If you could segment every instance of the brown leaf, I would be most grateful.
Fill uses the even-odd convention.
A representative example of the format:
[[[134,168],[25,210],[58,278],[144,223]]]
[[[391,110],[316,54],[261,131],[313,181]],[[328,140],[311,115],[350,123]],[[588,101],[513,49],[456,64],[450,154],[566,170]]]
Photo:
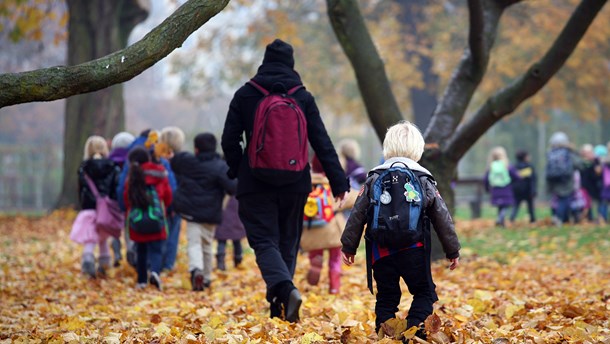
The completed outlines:
[[[162,321],[162,317],[158,314],[153,314],[151,317],[150,322],[154,324],[157,324],[161,322]]]
[[[441,325],[441,320],[439,316],[435,313],[434,313],[427,317],[427,318],[424,323],[426,331],[429,333],[435,333],[439,331],[440,331]]]

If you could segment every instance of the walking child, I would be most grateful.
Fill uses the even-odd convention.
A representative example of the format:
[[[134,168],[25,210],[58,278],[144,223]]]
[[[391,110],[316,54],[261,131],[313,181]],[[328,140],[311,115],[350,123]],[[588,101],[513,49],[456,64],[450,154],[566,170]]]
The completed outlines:
[[[200,133],[194,139],[195,154],[187,152],[179,152],[171,160],[171,165],[177,177],[178,183],[178,189],[175,199],[175,209],[187,222],[187,248],[192,287],[192,291],[201,291],[210,287],[212,280],[213,248],[214,233],[217,225],[222,221],[222,203],[226,194],[235,194],[238,181],[229,179],[226,172],[230,169],[227,164],[216,151],[217,145],[216,137],[210,133]]]
[[[515,156],[517,161],[515,168],[520,179],[513,181],[512,185],[515,201],[512,213],[510,218],[512,223],[514,222],[518,213],[521,202],[526,202],[528,212],[529,213],[530,223],[534,223],[536,221],[534,205],[534,199],[536,195],[537,185],[537,175],[534,167],[530,162],[530,154],[524,150],[519,150]]]
[[[437,233],[452,270],[458,267],[460,245],[451,216],[436,187],[436,183],[430,173],[418,163],[424,150],[424,140],[419,130],[409,121],[402,121],[388,129],[383,144],[384,163],[371,171],[356,200],[341,239],[343,263],[352,266],[365,225],[367,225],[366,237],[367,280],[369,289],[373,293],[372,278],[376,281],[377,289],[375,311],[375,326],[379,334],[385,322],[395,317],[401,297],[400,278],[404,280],[413,298],[406,320],[407,328],[420,327],[416,335],[425,338],[421,325],[433,311],[433,303],[438,300],[431,274],[430,257],[430,222]]]
[[[515,200],[512,186],[512,182],[520,179],[515,169],[509,163],[507,154],[505,148],[497,146],[493,148],[490,152],[488,160],[488,169],[485,174],[484,181],[486,190],[490,192],[491,203],[498,208],[498,213],[496,221],[496,226],[505,227],[505,218],[507,210],[515,204]]]
[[[125,184],[123,197],[127,211],[128,226],[130,239],[136,244],[137,257],[136,261],[137,279],[136,289],[142,289],[146,287],[148,282],[162,291],[162,284],[160,276],[162,260],[162,249],[168,234],[166,215],[166,209],[172,202],[172,193],[168,178],[168,174],[163,165],[151,161],[151,156],[144,147],[134,147],[128,155],[129,167],[129,173]],[[150,277],[147,275],[150,268]]]
[[[106,269],[110,267],[111,259],[109,248],[107,242],[109,235],[103,231],[98,231],[95,224],[96,214],[96,199],[93,192],[89,186],[88,178],[92,181],[100,195],[109,197],[116,200],[115,190],[120,170],[114,162],[108,158],[109,150],[105,139],[100,136],[92,136],[87,139],[84,149],[84,157],[78,171],[79,181],[79,201],[81,209],[74,222],[70,236],[71,240],[83,245],[82,262],[82,272],[89,277],[94,278],[98,275],[106,276]],[[96,246],[99,246],[98,266],[96,272],[94,251]]]

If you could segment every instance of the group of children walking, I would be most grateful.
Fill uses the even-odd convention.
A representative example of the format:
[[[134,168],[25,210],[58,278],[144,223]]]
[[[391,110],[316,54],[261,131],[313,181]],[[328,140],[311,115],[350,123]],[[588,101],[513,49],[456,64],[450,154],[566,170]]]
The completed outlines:
[[[585,220],[596,222],[601,219],[607,221],[607,210],[610,199],[610,160],[607,147],[603,145],[584,144],[578,152],[571,143],[564,132],[556,132],[550,138],[543,175],[550,197],[550,205],[553,222],[558,225],[572,221],[576,223]],[[515,222],[521,202],[526,202],[530,222],[536,222],[534,200],[537,195],[537,173],[530,161],[530,154],[523,150],[516,152],[516,164],[510,164],[506,151],[503,147],[495,147],[490,151],[487,170],[484,177],[485,186],[490,193],[491,204],[498,209],[496,225],[503,227],[510,208],[511,208],[510,221]],[[597,202],[597,209],[593,206]]]
[[[84,246],[82,257],[82,272],[90,277],[104,276],[113,261],[107,240],[112,239],[111,246],[114,252],[114,265],[118,266],[122,258],[121,239],[96,229],[96,192],[117,201],[124,213],[126,254],[128,262],[135,267],[137,274],[136,288],[141,289],[150,284],[162,291],[161,273],[174,270],[182,217],[186,220],[188,246],[187,250],[193,290],[201,291],[210,286],[213,261],[212,254],[215,232],[218,238],[217,265],[220,270],[226,269],[224,258],[227,239],[233,240],[236,267],[242,262],[241,241],[246,236],[243,226],[237,218],[236,200],[232,198],[223,213],[224,197],[235,193],[236,181],[227,179],[227,165],[216,152],[216,138],[211,133],[203,133],[196,136],[194,142],[194,154],[182,150],[185,135],[178,127],[167,127],[160,131],[145,130],[137,138],[126,132],[118,133],[109,144],[102,136],[92,136],[85,142],[83,162],[79,168],[79,199],[81,210],[74,221],[70,237],[74,241]],[[96,245],[99,249],[97,265],[94,253]],[[223,222],[223,218],[227,219],[217,232],[216,227]],[[88,177],[94,184],[87,182]]]

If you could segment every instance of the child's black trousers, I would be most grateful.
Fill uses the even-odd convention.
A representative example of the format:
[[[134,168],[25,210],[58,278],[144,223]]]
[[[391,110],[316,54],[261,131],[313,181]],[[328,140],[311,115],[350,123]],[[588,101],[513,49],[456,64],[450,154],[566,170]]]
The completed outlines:
[[[381,324],[387,320],[395,317],[401,297],[400,278],[404,280],[413,298],[407,317],[407,327],[417,326],[427,318],[433,312],[433,303],[438,300],[431,274],[430,264],[424,246],[405,250],[380,259],[373,264],[373,274],[377,287],[375,312],[376,316],[376,331],[380,329]]]

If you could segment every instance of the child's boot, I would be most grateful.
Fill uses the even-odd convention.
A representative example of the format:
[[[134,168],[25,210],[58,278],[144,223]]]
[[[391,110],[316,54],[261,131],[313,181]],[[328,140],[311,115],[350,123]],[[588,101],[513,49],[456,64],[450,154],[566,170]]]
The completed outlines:
[[[225,271],[226,270],[225,259],[225,254],[218,254],[216,255],[217,261],[217,269],[221,271]]]
[[[234,264],[235,268],[238,268],[239,267],[241,263],[243,258],[242,257],[241,255],[236,255],[234,258]]]
[[[340,289],[340,282],[341,272],[332,270],[329,273],[330,284],[329,291],[330,294],[338,294]]]
[[[93,254],[91,253],[84,253],[82,257],[82,270],[83,274],[84,274],[91,278],[95,278],[96,277],[95,264],[95,258]]]
[[[111,257],[109,256],[100,256],[98,260],[98,268],[97,272],[100,277],[106,277],[107,275],[107,269],[109,269],[111,264]]]
[[[310,252],[309,256],[310,260],[310,266],[309,270],[307,274],[307,282],[311,285],[317,285],[319,281],[322,268],[323,260],[323,253],[317,253]]]
[[[118,267],[122,258],[121,247],[121,242],[119,238],[112,238],[111,245],[114,255],[114,267]]]

